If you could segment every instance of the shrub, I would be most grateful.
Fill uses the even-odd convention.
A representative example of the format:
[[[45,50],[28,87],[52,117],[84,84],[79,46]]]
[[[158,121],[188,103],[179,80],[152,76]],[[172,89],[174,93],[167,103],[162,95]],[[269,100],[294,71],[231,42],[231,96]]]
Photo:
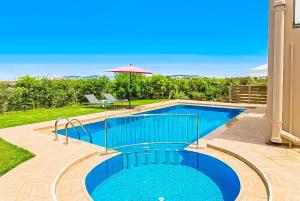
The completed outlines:
[[[61,80],[50,79],[46,77],[41,78],[37,77],[25,76],[18,79],[15,84],[4,82],[0,82],[0,112],[16,110],[27,110],[37,108],[42,108],[61,107],[76,103],[82,103],[86,101],[85,94],[94,94],[97,98],[102,99],[102,92],[108,92],[121,99],[129,97],[130,92],[133,99],[156,99],[160,98],[179,99],[191,99],[213,101],[228,101],[228,85],[245,84],[266,85],[267,81],[266,79],[246,77],[244,78],[205,78],[175,79],[168,76],[156,75],[149,77],[142,75],[132,74],[132,85],[129,89],[129,73],[116,74],[114,81],[105,76],[89,79]]]
[[[188,99],[188,96],[182,91],[177,91],[176,93],[175,91],[174,98],[175,99]]]
[[[86,101],[86,99],[84,95],[89,94],[94,94],[96,97],[101,98],[102,98],[102,93],[105,92],[109,91],[110,85],[110,79],[104,76],[103,77],[88,79],[83,79],[71,80],[72,82],[72,86],[70,86],[70,88],[74,87],[74,91],[76,99],[77,102],[82,103]],[[71,81],[69,80],[64,80],[67,81]]]
[[[4,82],[0,82],[0,113],[7,111],[8,107],[7,109],[8,102],[12,89],[9,84]]]
[[[34,108],[35,103],[34,102],[33,98],[30,95],[29,89],[22,87],[17,87],[12,93],[8,100],[8,109],[9,111],[16,110],[28,110]]]
[[[205,98],[205,94],[201,93],[202,92],[192,91],[194,92],[190,93],[189,98],[195,100],[204,100]]]

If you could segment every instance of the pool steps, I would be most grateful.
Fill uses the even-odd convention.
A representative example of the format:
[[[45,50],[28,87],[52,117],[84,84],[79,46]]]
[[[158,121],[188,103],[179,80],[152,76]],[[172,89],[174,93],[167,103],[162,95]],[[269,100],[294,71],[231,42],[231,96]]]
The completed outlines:
[[[168,164],[179,165],[182,161],[182,157],[180,157],[180,152],[183,152],[183,150],[176,149],[170,150],[172,149],[154,149],[152,150],[148,149],[144,149],[146,150],[136,150],[132,152],[129,152],[123,153],[123,157],[124,167],[127,168],[137,167],[141,165],[156,164]]]

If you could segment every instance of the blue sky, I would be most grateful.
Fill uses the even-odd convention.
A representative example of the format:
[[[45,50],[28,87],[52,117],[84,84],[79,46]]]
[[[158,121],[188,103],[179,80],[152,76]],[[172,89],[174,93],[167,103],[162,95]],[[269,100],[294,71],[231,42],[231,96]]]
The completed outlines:
[[[254,0],[250,2],[238,0],[226,1],[217,0],[213,1],[185,0],[94,0],[83,1],[29,0],[12,0],[0,2],[0,79],[11,79],[25,74],[57,76],[66,75],[80,75],[102,74],[105,69],[131,63],[149,70],[166,74],[198,74],[206,76],[237,76],[248,75],[250,68],[266,63],[267,59],[268,9],[268,0]]]

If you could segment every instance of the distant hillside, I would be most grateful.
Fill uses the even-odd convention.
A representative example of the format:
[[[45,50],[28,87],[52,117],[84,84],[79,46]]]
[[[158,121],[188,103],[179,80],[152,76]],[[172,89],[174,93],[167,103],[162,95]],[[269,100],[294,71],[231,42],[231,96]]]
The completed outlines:
[[[168,75],[173,78],[179,78],[177,79],[184,78],[199,78],[203,76],[195,75]]]
[[[63,79],[75,79],[84,78],[88,79],[100,77],[100,75],[92,75],[88,76],[63,76]]]
[[[66,79],[77,79],[84,78],[88,79],[100,77],[102,76],[98,75],[84,76],[80,76],[73,75],[69,76],[64,76],[61,78]],[[167,75],[170,77],[179,79],[184,78],[200,78],[203,76],[195,75]],[[114,76],[107,76],[111,79],[113,79]]]

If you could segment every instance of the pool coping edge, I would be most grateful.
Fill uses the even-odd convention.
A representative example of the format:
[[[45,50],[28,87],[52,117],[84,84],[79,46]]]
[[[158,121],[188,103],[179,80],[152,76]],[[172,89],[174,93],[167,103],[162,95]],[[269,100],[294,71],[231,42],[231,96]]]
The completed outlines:
[[[247,159],[239,154],[238,154],[235,152],[231,151],[228,149],[218,146],[211,144],[209,144],[208,142],[207,147],[213,149],[217,151],[219,151],[232,156],[243,162],[256,172],[260,177],[263,181],[267,190],[268,196],[268,201],[272,201],[273,199],[273,192],[272,187],[269,180],[265,174],[263,172],[255,163],[251,162]]]
[[[93,156],[99,154],[99,152],[93,152],[86,155],[82,156],[78,158],[77,158],[62,168],[58,174],[56,175],[55,179],[52,183],[50,189],[51,187],[51,196],[53,201],[58,201],[56,194],[56,191],[57,185],[60,180],[65,173],[73,166],[84,160]]]

